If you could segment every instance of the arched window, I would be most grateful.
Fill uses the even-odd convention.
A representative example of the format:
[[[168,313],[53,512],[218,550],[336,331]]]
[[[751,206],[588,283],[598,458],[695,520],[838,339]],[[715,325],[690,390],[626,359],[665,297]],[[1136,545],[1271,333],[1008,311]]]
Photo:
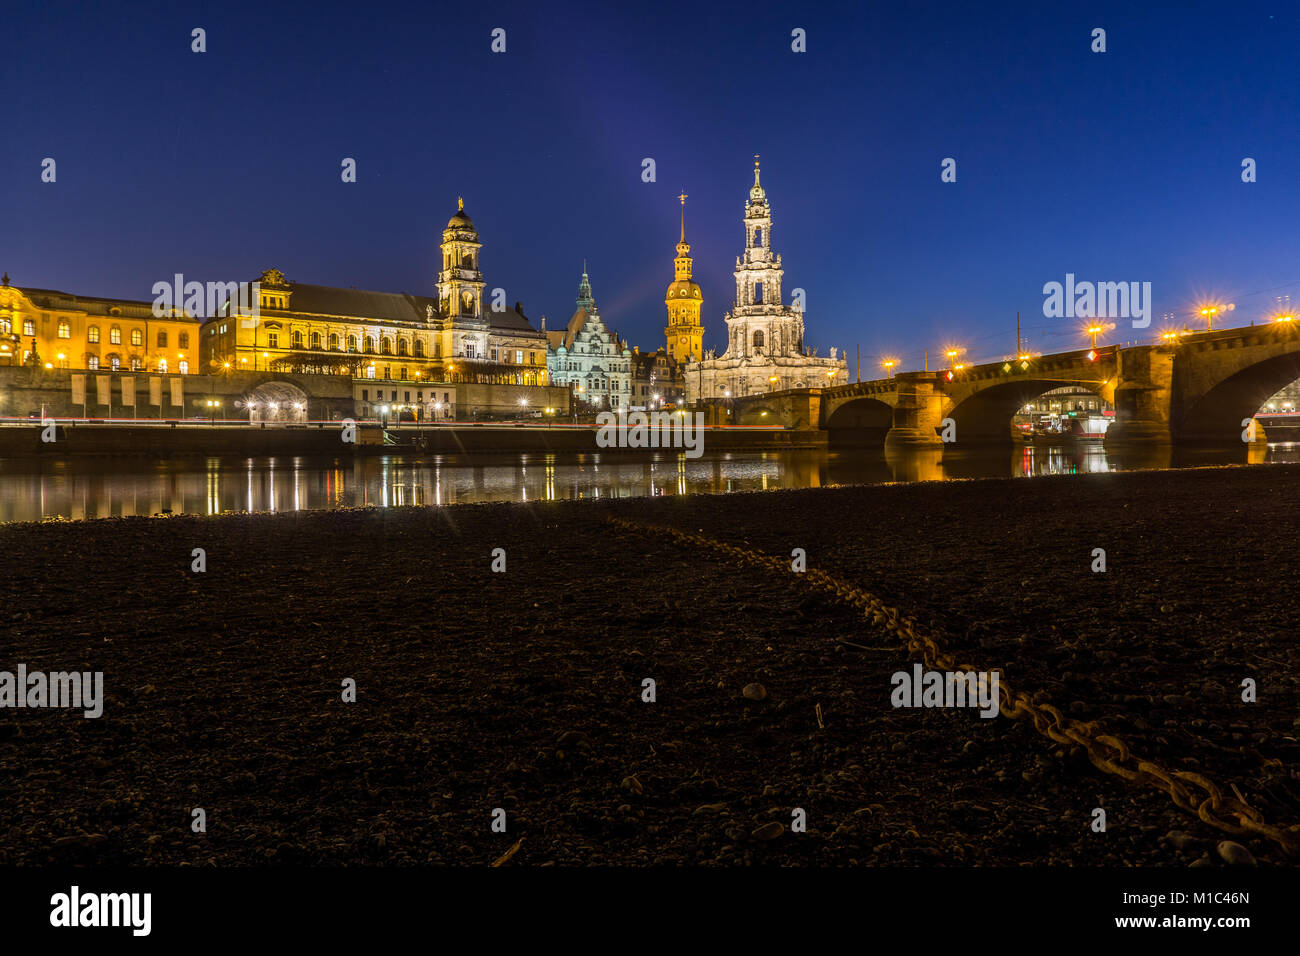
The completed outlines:
[[[304,341],[303,333],[299,330],[294,330],[292,334],[292,343],[294,348],[300,349],[303,347]]]
[[[392,354],[392,339],[385,337],[381,339],[381,354],[387,355]]]
[[[762,227],[756,227],[754,234],[753,244],[756,248],[762,245]]]
[[[756,351],[761,350],[764,346],[764,334],[762,330],[756,330],[753,335],[753,346]]]
[[[182,349],[189,349],[189,332],[180,332],[178,335],[178,347]]]
[[[339,346],[339,337],[337,333],[331,333],[329,337],[329,350],[338,350]]]
[[[98,356],[92,355],[88,355],[86,361],[86,367],[90,370],[97,370],[99,367],[99,360]]]
[[[110,344],[121,344],[122,340],[121,328],[117,326],[113,326],[110,330]]]
[[[158,330],[156,338],[156,348],[167,348],[168,344],[168,333],[164,330]]]
[[[121,362],[120,357],[116,354],[110,354],[107,358],[111,369],[116,371],[116,370],[120,369]]]
[[[314,350],[319,350],[322,346],[322,335],[318,332],[311,332],[311,348]]]
[[[398,356],[404,356],[408,355],[409,346],[406,338],[398,339]]]
[[[414,343],[414,353],[416,357],[424,357],[425,353],[423,340],[417,338]]]
[[[59,320],[57,334],[58,338],[66,339],[70,338],[70,323],[65,320]]]
[[[100,330],[98,326],[89,326],[87,330],[87,339],[89,343],[96,344],[100,342]],[[8,332],[7,321],[0,324],[0,332]]]
[[[143,331],[138,328],[131,329],[130,337],[130,341],[133,346],[139,346],[143,345]]]
[[[365,340],[364,347],[365,352],[372,355],[376,349],[375,338],[367,336]]]

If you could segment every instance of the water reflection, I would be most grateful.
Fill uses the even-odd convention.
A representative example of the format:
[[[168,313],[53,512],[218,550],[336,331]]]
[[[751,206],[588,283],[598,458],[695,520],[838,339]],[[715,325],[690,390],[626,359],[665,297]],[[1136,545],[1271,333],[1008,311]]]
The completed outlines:
[[[844,484],[1075,474],[1203,464],[1238,464],[1250,461],[1300,461],[1300,445],[1290,443],[1213,452],[1189,452],[1152,449],[1120,455],[1109,453],[1097,442],[1068,445],[1039,445],[973,454],[953,449],[886,454],[866,451],[784,451],[711,454],[693,460],[669,453],[649,455],[535,455],[383,457],[344,459],[275,458],[148,461],[127,459],[0,460],[0,521],[187,513],[268,512],[364,506],[442,505],[496,501],[549,501],[569,499],[722,493]]]

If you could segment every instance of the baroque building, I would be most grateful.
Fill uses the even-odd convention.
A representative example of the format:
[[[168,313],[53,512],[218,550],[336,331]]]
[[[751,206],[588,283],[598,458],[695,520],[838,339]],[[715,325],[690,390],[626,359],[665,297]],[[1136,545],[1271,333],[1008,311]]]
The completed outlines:
[[[605,323],[599,313],[584,266],[576,301],[577,309],[563,330],[554,330],[547,333],[549,348],[547,366],[553,384],[570,386],[575,401],[595,408],[616,409],[627,407],[631,401],[631,350]]]
[[[801,308],[783,304],[781,256],[772,254],[772,218],[766,195],[760,183],[759,161],[755,156],[754,181],[745,205],[744,227],[745,237],[744,254],[736,258],[735,273],[736,291],[732,309],[724,316],[729,334],[726,352],[718,359],[710,349],[702,360],[693,362],[685,369],[687,403],[794,388],[815,387],[848,381],[847,361],[832,348],[829,357],[818,357],[804,347],[805,324]]]
[[[229,370],[348,375],[357,381],[356,396],[364,414],[386,407],[394,419],[393,405],[419,419],[451,418],[458,404],[485,415],[518,413],[519,398],[470,400],[456,385],[544,386],[548,384],[546,336],[525,317],[521,303],[506,308],[500,289],[486,308],[480,260],[481,241],[460,200],[441,237],[441,265],[432,296],[360,290],[289,281],[279,269],[265,269],[258,282],[258,316],[241,316],[228,300],[218,314],[204,322],[201,335],[203,371]]]

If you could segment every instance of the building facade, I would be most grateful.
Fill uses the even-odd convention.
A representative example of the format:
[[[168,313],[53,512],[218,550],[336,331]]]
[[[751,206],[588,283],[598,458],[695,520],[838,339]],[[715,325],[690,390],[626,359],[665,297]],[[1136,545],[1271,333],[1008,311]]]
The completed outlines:
[[[0,365],[97,371],[141,371],[183,375],[199,371],[198,357],[200,321],[177,308],[155,317],[154,302],[72,295],[61,291],[11,286],[7,272],[0,281]]]
[[[772,220],[769,205],[760,181],[759,164],[756,157],[753,183],[744,211],[745,246],[743,255],[736,258],[735,273],[736,290],[733,305],[724,317],[729,332],[726,352],[718,359],[710,349],[701,360],[690,363],[685,370],[687,402],[691,403],[793,388],[814,387],[848,382],[847,360],[832,347],[829,358],[818,356],[804,347],[804,317],[800,308],[784,305],[782,291],[783,269],[780,255],[773,255],[771,236]]]
[[[666,348],[645,354],[634,346],[630,359],[632,372],[630,404],[631,409],[657,409],[683,403],[685,399],[684,379],[681,373],[684,366],[675,361]]]
[[[442,232],[441,267],[435,279],[435,296],[379,292],[292,282],[276,269],[265,270],[259,279],[258,316],[241,316],[228,301],[217,316],[202,325],[202,359],[205,370],[265,370],[284,373],[345,375],[354,378],[356,397],[363,414],[400,406],[401,417],[429,420],[451,418],[456,406],[454,384],[542,387],[548,384],[546,336],[526,318],[519,302],[511,309],[496,301],[484,307],[485,284],[480,267],[481,241],[462,201]],[[481,409],[482,415],[503,417],[527,404],[527,395],[496,410]]]
[[[564,329],[546,332],[549,344],[548,369],[552,384],[570,386],[576,402],[594,409],[617,409],[630,406],[632,397],[632,351],[603,321],[593,296],[588,276],[584,268],[576,301],[578,307]]]

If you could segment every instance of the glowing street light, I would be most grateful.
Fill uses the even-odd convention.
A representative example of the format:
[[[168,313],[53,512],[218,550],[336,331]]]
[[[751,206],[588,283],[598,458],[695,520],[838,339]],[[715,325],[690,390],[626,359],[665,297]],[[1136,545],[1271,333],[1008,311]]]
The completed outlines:
[[[1097,324],[1089,325],[1085,330],[1085,334],[1090,335],[1090,346],[1094,351],[1096,348],[1098,335],[1105,331],[1104,327]]]
[[[898,363],[898,359],[891,357],[887,357],[882,360],[881,364],[886,373],[886,377],[892,377],[892,369],[896,367]]]

